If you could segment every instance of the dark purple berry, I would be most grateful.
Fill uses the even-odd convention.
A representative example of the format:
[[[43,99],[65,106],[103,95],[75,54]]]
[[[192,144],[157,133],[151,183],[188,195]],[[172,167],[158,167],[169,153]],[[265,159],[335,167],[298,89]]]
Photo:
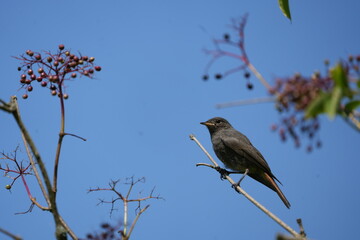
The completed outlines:
[[[30,76],[31,80],[35,80],[36,79],[36,75],[34,74],[33,74]]]
[[[62,50],[66,47],[62,44],[61,44],[58,46],[60,50]]]
[[[48,58],[47,56],[47,62],[50,62],[48,63],[52,62],[53,59],[49,56]]]
[[[52,90],[51,93],[51,95],[55,96],[57,94],[56,90]]]
[[[27,99],[28,98],[28,94],[23,94],[22,97],[23,99]]]
[[[28,86],[27,90],[30,92],[34,89],[33,88],[32,86]]]
[[[96,66],[93,68],[97,71],[101,71],[102,70],[101,66]]]
[[[71,76],[72,78],[76,78],[77,74],[76,73],[72,73]]]
[[[47,82],[43,81],[42,80],[41,85],[42,87],[46,87],[47,86]]]
[[[223,77],[222,74],[218,73],[219,74],[215,74],[215,79],[219,80]]]
[[[247,88],[250,90],[254,89],[253,88],[253,84],[249,82],[247,84]]]
[[[27,73],[29,74],[27,75],[32,75],[33,74],[33,70],[31,69],[29,69]]]
[[[22,74],[21,77],[21,79],[26,79],[26,75],[24,74]]]
[[[35,55],[35,59],[37,60],[41,60],[41,55]]]
[[[21,71],[21,67],[18,67],[17,70],[20,71]]]
[[[89,62],[92,62],[96,59],[94,57],[90,57],[89,60]]]
[[[43,78],[40,76],[35,79],[39,82],[41,82]]]
[[[250,78],[250,73],[249,72],[245,72],[244,75],[244,76],[246,79]]]
[[[209,76],[205,74],[205,75],[202,76],[202,80],[207,81],[209,78]]]

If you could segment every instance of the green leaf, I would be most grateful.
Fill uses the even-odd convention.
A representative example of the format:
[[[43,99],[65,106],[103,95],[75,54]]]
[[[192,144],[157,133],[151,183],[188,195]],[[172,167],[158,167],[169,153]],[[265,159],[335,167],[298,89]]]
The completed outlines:
[[[290,20],[291,20],[291,15],[289,5],[289,1],[287,0],[278,0],[279,6],[284,15]]]
[[[320,114],[325,112],[325,107],[326,103],[330,101],[331,97],[331,94],[327,93],[320,93],[320,94],[317,98],[313,100],[307,108],[305,112],[305,117],[308,118],[313,118]]]
[[[354,100],[356,101],[352,101],[346,104],[345,107],[345,112],[349,113],[356,109],[356,108],[360,107],[360,100]]]
[[[339,87],[344,91],[348,91],[349,88],[348,83],[347,75],[343,66],[340,63],[331,69],[330,74],[331,77],[334,81],[335,82],[335,86]]]
[[[335,116],[337,112],[340,101],[342,97],[342,88],[337,86],[335,86],[331,94],[331,96],[330,100],[326,102],[325,107],[325,111],[328,115],[330,119],[334,119]]]

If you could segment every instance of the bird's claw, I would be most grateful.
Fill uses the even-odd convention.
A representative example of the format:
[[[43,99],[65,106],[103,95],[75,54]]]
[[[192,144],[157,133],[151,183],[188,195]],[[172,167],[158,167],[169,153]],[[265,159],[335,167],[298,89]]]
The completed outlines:
[[[216,166],[215,169],[216,170],[220,173],[220,179],[223,180],[229,175],[229,171],[228,171],[225,169],[218,166]]]

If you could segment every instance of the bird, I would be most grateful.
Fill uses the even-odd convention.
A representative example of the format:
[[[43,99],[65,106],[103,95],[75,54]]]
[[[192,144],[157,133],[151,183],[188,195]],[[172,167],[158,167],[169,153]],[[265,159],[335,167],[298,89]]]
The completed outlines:
[[[215,117],[200,123],[206,126],[209,131],[214,151],[216,155],[224,164],[226,168],[236,171],[236,173],[242,173],[244,174],[237,184],[239,185],[243,178],[247,175],[276,192],[287,208],[290,208],[290,203],[280,189],[275,180],[281,184],[281,182],[276,178],[262,154],[255,148],[247,137],[232,127],[232,125],[225,119],[221,117]]]

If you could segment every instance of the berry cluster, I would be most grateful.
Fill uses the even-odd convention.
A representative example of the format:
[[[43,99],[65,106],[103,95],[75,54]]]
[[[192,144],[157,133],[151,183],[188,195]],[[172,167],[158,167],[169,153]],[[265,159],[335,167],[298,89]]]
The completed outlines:
[[[98,233],[94,233],[92,234],[90,233],[85,236],[87,237],[81,240],[118,240],[122,239],[119,233],[117,233],[120,226],[113,226],[107,223],[103,223],[102,225],[101,223],[101,231]]]
[[[313,149],[314,145],[317,147],[321,147],[321,141],[316,136],[320,126],[318,118],[309,119],[305,119],[304,112],[311,102],[318,97],[321,91],[329,91],[333,85],[332,79],[328,76],[323,76],[319,73],[315,73],[310,77],[304,77],[299,74],[295,74],[294,76],[282,79],[277,79],[274,86],[268,91],[273,95],[277,94],[276,108],[282,116],[281,124],[276,125],[272,125],[271,129],[278,132],[282,141],[286,141],[288,137],[292,138],[296,147],[300,147],[300,141],[299,132],[310,140],[307,150],[310,153]]]
[[[250,73],[248,70],[249,59],[248,58],[245,49],[245,45],[244,30],[247,20],[247,14],[239,20],[233,19],[231,26],[237,38],[233,40],[228,33],[223,34],[223,37],[218,39],[212,39],[215,46],[215,50],[205,50],[205,53],[211,55],[212,59],[208,63],[205,69],[205,74],[201,77],[206,82],[209,78],[209,70],[213,63],[214,63],[221,58],[224,57],[232,58],[241,63],[234,68],[229,69],[223,73],[217,73],[213,75],[216,80],[220,80],[231,74],[241,71],[243,72],[243,75],[246,80],[246,86],[249,90],[253,89],[253,85],[250,81]],[[236,53],[240,50],[240,54]],[[228,48],[231,50],[224,50]]]
[[[27,91],[22,95],[23,99],[28,99],[28,93],[33,91],[35,83],[39,83],[41,87],[46,87],[50,89],[51,95],[61,97],[66,99],[70,96],[63,92],[64,80],[74,79],[80,76],[85,76],[91,78],[93,77],[95,71],[101,71],[101,67],[93,65],[95,58],[86,56],[77,55],[65,49],[65,45],[60,44],[56,53],[54,54],[50,52],[44,51],[41,53],[28,50],[23,55],[15,58],[22,62],[17,71],[22,71],[20,78],[21,86]]]
[[[269,90],[270,94],[277,96],[276,107],[282,117],[280,124],[272,124],[271,129],[278,132],[282,141],[286,141],[288,137],[293,139],[296,147],[300,146],[299,133],[310,139],[310,143],[307,147],[307,151],[311,152],[315,146],[319,148],[322,144],[316,135],[320,127],[318,117],[306,119],[304,113],[312,102],[318,97],[321,92],[331,92],[334,86],[334,80],[331,76],[328,68],[329,64],[329,60],[325,60],[326,71],[326,75],[324,76],[317,72],[310,77],[306,77],[296,74],[292,77],[276,79],[275,85]],[[345,67],[350,84],[354,83],[360,85],[360,56],[355,57],[349,56],[348,60],[341,62]]]

